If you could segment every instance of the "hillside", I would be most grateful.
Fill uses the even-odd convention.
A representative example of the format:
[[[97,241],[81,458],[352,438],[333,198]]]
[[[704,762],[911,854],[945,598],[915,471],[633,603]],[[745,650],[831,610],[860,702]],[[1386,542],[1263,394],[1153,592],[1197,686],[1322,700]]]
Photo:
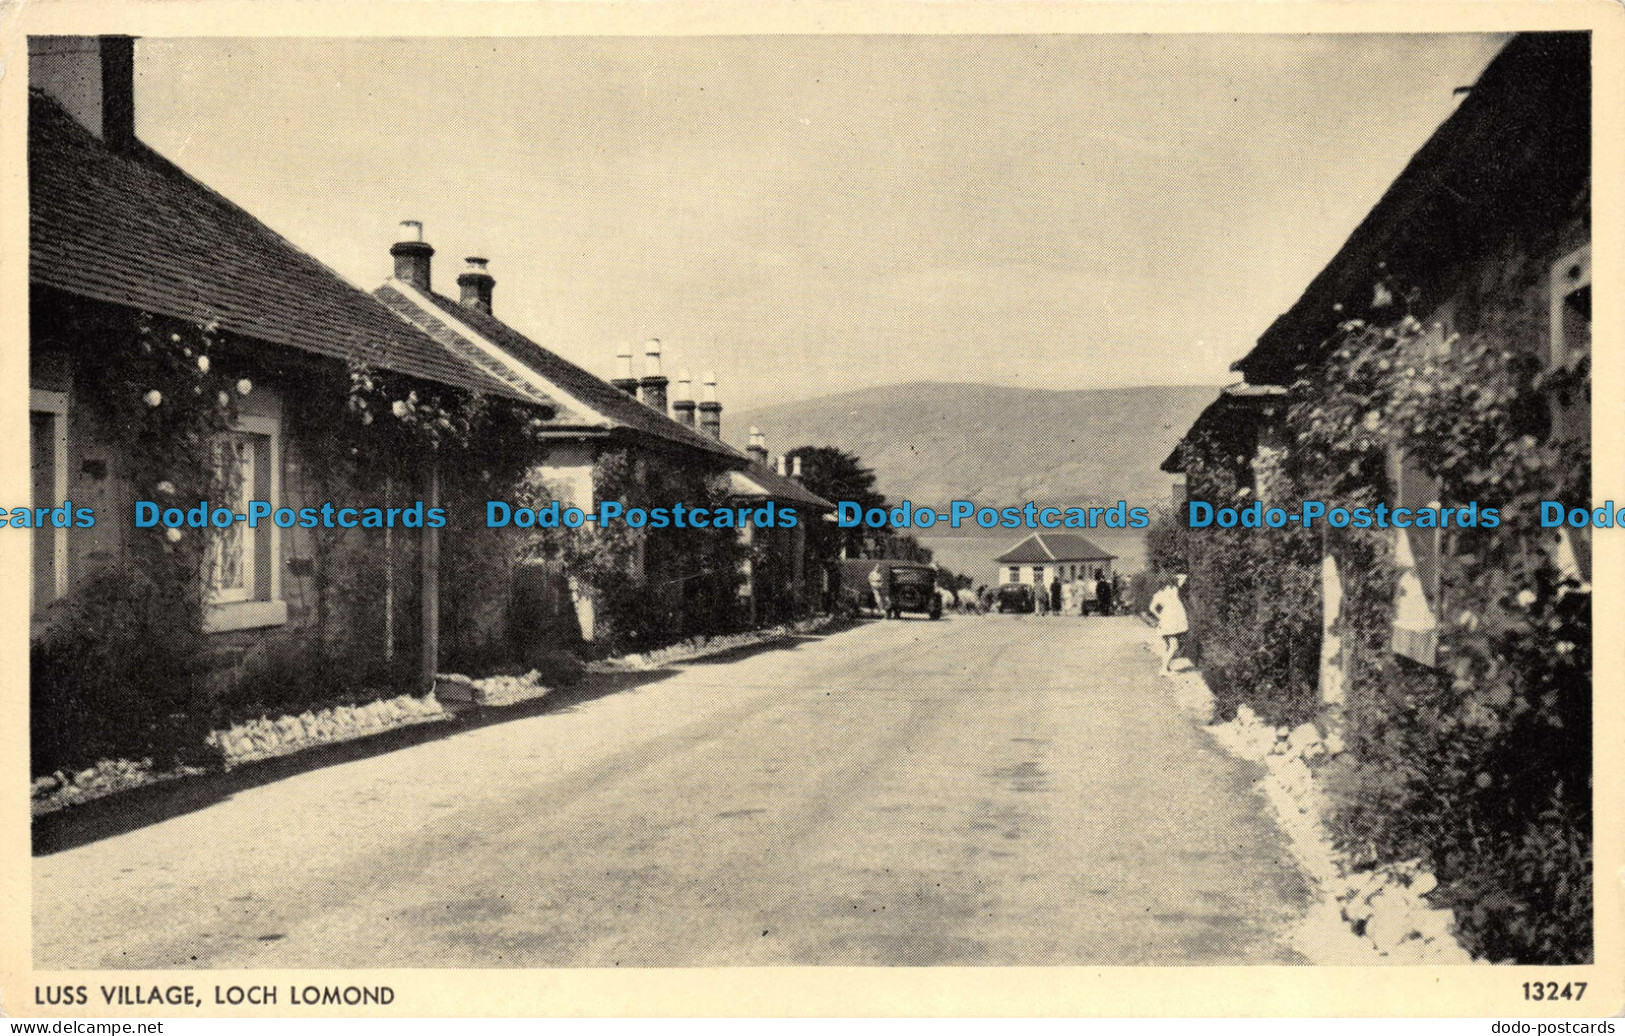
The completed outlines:
[[[1169,499],[1170,477],[1157,468],[1197,414],[1218,394],[1214,386],[1180,386],[1064,391],[970,384],[916,383],[859,390],[723,415],[727,440],[742,447],[752,424],[762,428],[773,455],[804,445],[833,445],[857,454],[879,474],[879,489],[894,501],[936,504],[959,498],[992,504],[1116,502],[1159,504]]]

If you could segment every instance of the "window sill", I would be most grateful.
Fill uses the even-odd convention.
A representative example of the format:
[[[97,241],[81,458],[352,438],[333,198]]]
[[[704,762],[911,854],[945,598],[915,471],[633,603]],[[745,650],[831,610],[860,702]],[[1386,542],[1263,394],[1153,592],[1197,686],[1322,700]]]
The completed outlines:
[[[287,621],[287,604],[284,600],[236,602],[211,606],[206,609],[203,621],[203,633],[220,633],[246,629],[284,625]]]

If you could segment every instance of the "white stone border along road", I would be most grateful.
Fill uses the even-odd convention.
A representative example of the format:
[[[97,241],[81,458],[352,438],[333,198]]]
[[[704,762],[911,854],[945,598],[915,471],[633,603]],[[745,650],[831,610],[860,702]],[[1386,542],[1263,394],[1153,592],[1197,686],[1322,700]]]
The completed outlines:
[[[1434,965],[1489,963],[1475,960],[1454,939],[1454,911],[1435,907],[1424,898],[1437,887],[1437,879],[1414,860],[1363,871],[1353,871],[1346,857],[1335,849],[1323,822],[1328,802],[1316,773],[1317,766],[1344,750],[1340,736],[1308,722],[1292,729],[1268,725],[1244,704],[1231,722],[1213,724],[1213,697],[1199,671],[1186,667],[1173,677],[1178,702],[1228,754],[1263,766],[1266,771],[1254,788],[1267,800],[1296,860],[1311,885],[1315,900],[1292,936],[1292,945],[1315,965],[1429,964]],[[1156,656],[1161,642],[1154,629],[1148,632],[1147,648]]]
[[[161,773],[154,771],[152,759],[135,760],[101,760],[96,766],[70,774],[60,771],[35,779],[31,784],[31,816],[38,816],[127,789],[206,773],[206,769],[184,766]]]
[[[432,693],[421,697],[405,695],[355,706],[345,705],[273,719],[264,716],[208,733],[205,743],[219,751],[227,770],[251,762],[295,753],[318,746],[358,739],[406,726],[448,719],[449,715]],[[132,760],[106,760],[70,775],[60,771],[31,782],[31,815],[38,816],[121,791],[208,772],[203,768],[184,766],[161,773],[154,770],[152,759]]]
[[[226,768],[374,735],[407,726],[450,719],[441,699],[491,707],[509,706],[544,697],[554,689],[542,683],[540,672],[533,670],[522,676],[494,676],[474,679],[457,673],[437,676],[435,689],[425,696],[402,695],[357,706],[342,706],[273,718],[264,716],[211,732],[205,742],[220,751]],[[38,816],[133,788],[206,773],[206,769],[184,766],[159,774],[150,759],[137,760],[103,760],[95,766],[70,774],[59,771],[31,782],[31,815]],[[835,622],[834,617],[818,617],[772,628],[722,636],[693,638],[652,652],[618,657],[586,664],[585,671],[599,673],[638,672],[828,629]]]
[[[649,670],[666,665],[695,660],[744,647],[766,644],[796,636],[822,632],[837,622],[834,616],[820,616],[759,630],[708,637],[691,638],[647,653],[635,653],[588,664],[585,668],[590,672],[620,672]]]

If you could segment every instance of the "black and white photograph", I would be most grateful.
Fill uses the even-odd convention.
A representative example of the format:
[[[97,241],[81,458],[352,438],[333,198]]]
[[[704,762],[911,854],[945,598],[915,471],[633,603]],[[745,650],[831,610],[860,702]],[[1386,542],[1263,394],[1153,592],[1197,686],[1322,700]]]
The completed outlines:
[[[1480,31],[914,32],[487,34],[473,17],[451,34],[230,35],[213,30],[27,32],[4,75],[26,78],[26,189],[26,316],[4,351],[27,372],[31,490],[3,502],[0,538],[29,557],[26,684],[29,797],[25,965],[40,975],[102,974],[102,986],[30,978],[7,1009],[36,1015],[157,1012],[203,1010],[397,1008],[422,1014],[397,969],[1090,968],[1390,968],[1544,965],[1505,976],[1503,1012],[1612,1012],[1619,991],[1580,981],[1620,926],[1599,904],[1593,744],[1615,746],[1593,715],[1592,561],[1625,518],[1591,479],[1593,32],[1583,28]]]

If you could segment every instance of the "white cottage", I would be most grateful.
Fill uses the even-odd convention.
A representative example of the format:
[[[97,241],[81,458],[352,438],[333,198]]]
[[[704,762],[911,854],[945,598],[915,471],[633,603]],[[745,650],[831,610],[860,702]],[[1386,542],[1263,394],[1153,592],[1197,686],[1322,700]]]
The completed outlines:
[[[1078,533],[1063,531],[1045,531],[1031,534],[995,559],[1000,567],[1001,581],[1005,583],[1022,583],[1047,588],[1057,578],[1064,584],[1085,578],[1095,579],[1097,572],[1109,581],[1112,575],[1112,564],[1117,557]]]

